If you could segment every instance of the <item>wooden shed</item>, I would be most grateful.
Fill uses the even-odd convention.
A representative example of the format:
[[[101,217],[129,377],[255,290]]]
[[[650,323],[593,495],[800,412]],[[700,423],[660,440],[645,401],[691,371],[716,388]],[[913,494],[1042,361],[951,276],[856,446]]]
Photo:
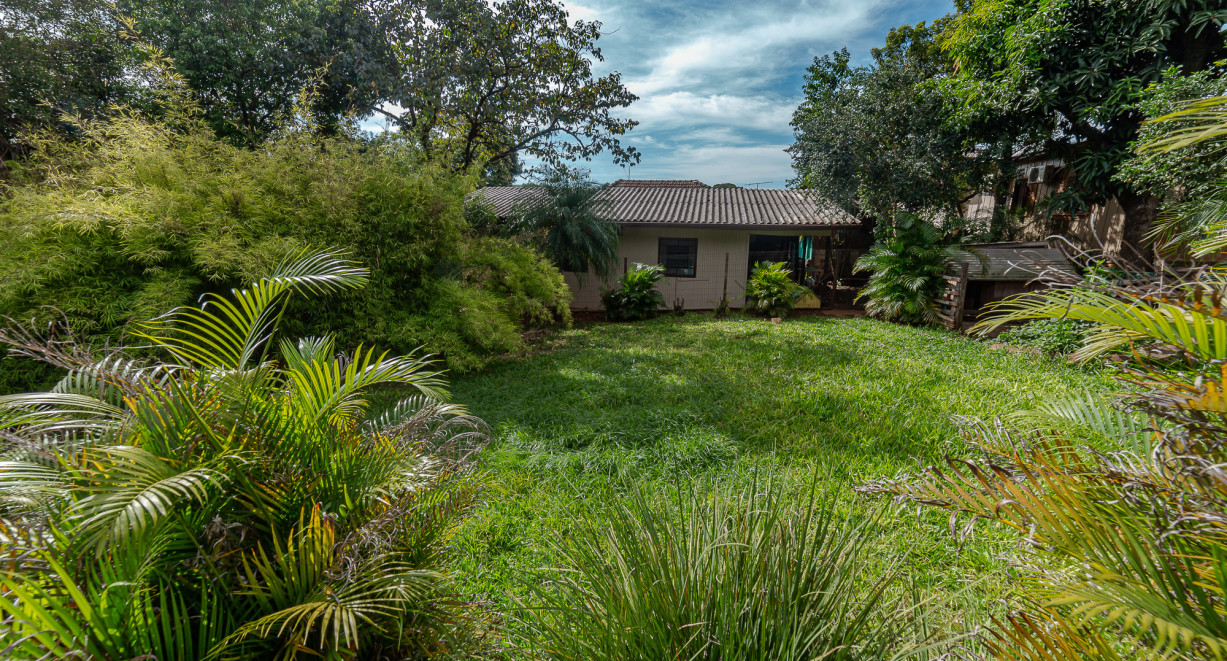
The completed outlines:
[[[950,299],[950,308],[962,311],[963,320],[975,320],[985,305],[1028,291],[1032,291],[1045,287],[1037,278],[1044,271],[1059,272],[1074,278],[1078,271],[1062,251],[1044,242],[1009,242],[999,243],[973,244],[948,266],[949,290],[944,298]]]

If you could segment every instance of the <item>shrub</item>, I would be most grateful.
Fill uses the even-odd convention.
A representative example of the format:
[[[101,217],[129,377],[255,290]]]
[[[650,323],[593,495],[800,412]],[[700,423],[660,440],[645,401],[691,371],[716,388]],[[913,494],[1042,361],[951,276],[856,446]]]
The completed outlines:
[[[564,570],[537,592],[544,605],[523,615],[539,654],[554,660],[604,659],[610,661],[648,659],[831,660],[889,658],[906,647],[911,637],[903,621],[904,609],[884,596],[889,581],[871,578],[862,550],[869,547],[867,525],[834,515],[834,502],[813,496],[797,505],[790,503],[779,489],[751,488],[742,493],[711,499],[696,492],[680,502],[658,502],[636,488],[628,502],[592,514],[600,525],[583,529],[557,546]]]
[[[346,138],[321,139],[293,131],[253,152],[235,148],[193,121],[183,120],[172,126],[123,115],[105,123],[82,123],[78,143],[46,137],[0,207],[0,239],[9,249],[0,252],[0,315],[48,322],[50,305],[66,314],[75,332],[88,339],[118,338],[126,325],[214,292],[256,279],[287,256],[310,246],[336,246],[372,268],[370,287],[336,296],[327,307],[296,302],[287,310],[286,329],[296,335],[334,334],[342,345],[374,344],[405,352],[423,344],[441,353],[453,368],[479,366],[493,354],[517,348],[524,322],[565,321],[568,298],[558,270],[524,246],[478,239],[465,222],[462,198],[475,182],[416,160],[411,150],[393,139],[365,144]],[[484,324],[450,324],[438,317],[453,314],[457,298],[484,301]],[[509,268],[509,278],[491,277],[496,268]],[[491,342],[486,334],[493,331],[502,341]]]
[[[617,280],[617,288],[603,291],[601,298],[605,308],[607,317],[611,320],[640,320],[648,318],[666,304],[663,294],[655,289],[655,285],[664,278],[663,266],[634,263],[630,269]]]
[[[797,301],[810,290],[793,282],[791,278],[791,271],[781,262],[756,263],[747,282],[745,296],[747,309],[752,312],[772,317],[784,317],[795,308]]]
[[[314,657],[339,660],[360,656],[401,658],[449,645],[455,621],[439,559],[447,533],[475,502],[482,486],[471,469],[473,453],[485,442],[484,424],[441,400],[443,384],[426,357],[392,357],[362,348],[342,357],[330,336],[279,342],[281,361],[265,361],[281,306],[291,297],[355,289],[367,282],[367,271],[325,254],[300,258],[244,290],[207,298],[201,307],[182,308],[143,326],[138,338],[171,358],[165,363],[134,361],[117,352],[100,355],[14,327],[0,333],[0,340],[69,371],[53,392],[0,396],[0,526],[7,548],[0,577],[0,635],[11,658],[173,659]],[[382,384],[396,384],[416,392],[378,418],[367,416],[367,392]]]
[[[996,340],[1005,343],[1033,347],[1050,354],[1067,354],[1072,353],[1081,347],[1092,324],[1066,319],[1045,319],[1028,322],[1011,328],[1000,334]]]
[[[951,240],[933,225],[912,214],[901,213],[896,217],[892,237],[887,241],[876,244],[855,263],[856,272],[868,271],[872,272],[865,287],[858,293],[856,300],[866,299],[865,309],[869,316],[889,321],[920,325],[934,325],[940,322],[934,301],[944,286],[943,276],[949,262],[959,255]]]

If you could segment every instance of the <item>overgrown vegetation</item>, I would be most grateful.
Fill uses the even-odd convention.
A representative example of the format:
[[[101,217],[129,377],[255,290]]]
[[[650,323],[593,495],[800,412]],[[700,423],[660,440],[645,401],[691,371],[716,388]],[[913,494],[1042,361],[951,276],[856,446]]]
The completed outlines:
[[[133,359],[116,349],[104,353],[13,326],[0,332],[0,341],[68,372],[51,392],[0,396],[0,528],[5,550],[0,578],[0,634],[8,659],[78,658],[115,659],[297,658],[306,653],[325,659],[407,657],[453,647],[464,630],[439,562],[448,533],[477,500],[483,482],[472,470],[473,454],[485,441],[484,425],[443,400],[442,380],[429,366],[429,356],[393,357],[360,347],[340,354],[332,336],[278,340],[280,360],[267,361],[281,312],[291,298],[312,298],[366,285],[370,272],[327,254],[305,256],[275,269],[269,277],[227,296],[208,296],[200,307],[180,308],[143,326],[132,340],[154,347],[167,362]],[[412,393],[377,418],[367,415],[370,389],[393,384]]]
[[[798,300],[810,291],[792,281],[792,272],[781,262],[766,262],[755,265],[746,284],[745,297],[745,307],[747,311],[771,317],[784,317],[795,308]]]
[[[655,288],[656,284],[664,278],[664,267],[659,265],[649,265],[636,263],[617,280],[615,288],[603,291],[601,297],[608,320],[642,320],[653,316],[657,310],[665,306],[665,300],[663,294]]]
[[[889,474],[937,461],[958,434],[949,414],[993,416],[1040,405],[1046,396],[1065,396],[1112,387],[1094,368],[1079,368],[1026,354],[991,351],[986,345],[939,330],[900,326],[866,319],[800,318],[773,325],[747,317],[719,321],[698,313],[631,324],[601,324],[561,332],[551,349],[454,380],[453,397],[492,425],[493,445],[484,452],[498,495],[466,522],[453,540],[458,583],[465,594],[515,612],[520,604],[532,609],[552,602],[541,600],[532,586],[553,590],[552,581],[588,580],[591,590],[606,590],[623,574],[613,564],[617,548],[626,553],[661,553],[648,577],[686,577],[689,567],[664,564],[675,557],[680,564],[690,560],[683,532],[693,519],[681,517],[692,494],[699,501],[700,521],[716,525],[717,512],[747,512],[739,493],[762,492],[765,481],[775,482],[780,516],[795,517],[806,505],[803,498],[816,474],[820,493],[849,486],[865,476]],[[1004,615],[1013,580],[1002,572],[1001,556],[1014,550],[1009,536],[986,530],[963,543],[950,538],[948,515],[898,512],[870,499],[831,498],[833,534],[863,525],[860,574],[864,590],[894,571],[899,572],[883,599],[905,598],[923,614],[932,635],[947,640],[967,633],[990,614]],[[594,619],[603,603],[627,609],[605,615],[605,622],[630,623],[637,613],[663,607],[669,597],[644,591],[609,596],[584,607]],[[525,623],[512,623],[505,635],[515,645],[530,645]],[[596,627],[565,610],[556,626]],[[633,631],[600,633],[604,640],[639,641]],[[573,566],[570,553],[592,573],[566,574],[554,570]],[[734,549],[712,550],[710,564],[736,557]],[[655,542],[635,533],[650,525],[663,533]],[[715,624],[716,632],[733,632],[734,623]],[[589,563],[584,558],[604,551],[603,560]],[[805,552],[824,554],[822,548],[810,544]],[[718,579],[695,575],[694,584]],[[647,500],[648,519],[636,497]],[[884,618],[894,606],[885,606],[877,613]],[[715,644],[736,645],[738,641],[718,640]],[[528,650],[514,658],[535,658]]]
[[[287,329],[302,335],[335,334],[342,346],[380,345],[404,352],[424,344],[458,370],[478,368],[491,356],[521,348],[520,331],[527,326],[569,321],[569,293],[558,270],[533,250],[505,240],[478,238],[466,227],[462,198],[475,182],[421,161],[410,148],[395,139],[367,145],[345,138],[316,138],[306,131],[291,131],[257,151],[242,150],[216,138],[192,113],[187,112],[156,122],[130,114],[112,120],[80,123],[78,140],[44,135],[0,206],[0,239],[7,248],[0,257],[0,315],[43,323],[62,312],[76,333],[98,341],[119,336],[126,325],[196,299],[199,295],[255,279],[285,257],[307,247],[335,245],[372,268],[370,287],[338,296],[326,306],[295,304],[287,311]],[[7,381],[6,391],[34,385]]]
[[[982,328],[1029,319],[1066,319],[1091,325],[1076,356],[1084,358],[1144,342],[1166,348],[1183,361],[1160,365],[1135,352],[1139,364],[1123,370],[1118,380],[1133,393],[1110,402],[1093,396],[1066,398],[1051,396],[1042,408],[1009,416],[1005,424],[969,420],[964,437],[975,455],[948,458],[949,468],[871,483],[864,489],[1006,525],[1026,540],[1017,563],[1024,569],[1022,609],[994,621],[983,642],[1000,659],[1095,658],[1118,659],[1141,657],[1219,659],[1227,648],[1227,539],[1222,532],[1227,499],[1223,468],[1227,463],[1227,322],[1222,303],[1227,293],[1227,278],[1217,264],[1224,243],[1221,220],[1185,219],[1184,241],[1218,246],[1213,261],[1198,268],[1127,269],[1121,277],[1094,276],[1070,283],[1054,273],[1041,274],[1055,286],[1003,301]],[[1220,145],[1227,134],[1227,100],[1218,98],[1194,104],[1149,149],[1175,150],[1205,143]]]

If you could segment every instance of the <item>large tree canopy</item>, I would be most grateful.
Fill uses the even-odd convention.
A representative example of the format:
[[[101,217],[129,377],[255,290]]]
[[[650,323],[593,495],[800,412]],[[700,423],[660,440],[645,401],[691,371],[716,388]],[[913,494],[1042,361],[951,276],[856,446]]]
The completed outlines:
[[[0,65],[1,149],[6,150],[22,129],[49,125],[57,115],[44,101],[62,109],[101,108],[125,99],[117,93],[131,77],[123,68],[136,60],[121,60],[119,53],[133,53],[137,42],[158,48],[190,84],[213,131],[242,146],[258,146],[285,125],[304,98],[323,130],[335,127],[343,115],[387,117],[428,157],[461,169],[482,167],[491,179],[504,181],[515,175],[524,156],[552,165],[609,153],[618,164],[637,163],[639,154],[620,140],[636,123],[617,114],[637,98],[625,89],[617,72],[596,76],[591,65],[601,59],[599,22],[571,21],[558,0],[313,0],[119,0],[115,6],[98,0],[54,0],[50,3],[15,0],[0,19]],[[120,16],[132,17],[133,34],[122,35]]]
[[[437,1],[393,0],[377,12],[382,30],[396,46],[399,67],[395,75],[382,82],[387,86],[384,98],[394,106],[380,106],[377,110],[414,138],[428,154],[446,148],[460,167],[497,164],[523,152],[555,166],[564,160],[588,159],[607,150],[617,164],[638,163],[638,152],[622,145],[619,138],[637,124],[632,120],[619,118],[614,113],[637,99],[625,89],[617,72],[595,78],[591,61],[604,59],[596,43],[600,35],[600,22],[570,21],[564,8],[553,0],[509,0],[495,4],[479,0],[447,0]]]
[[[846,49],[816,59],[807,72],[804,101],[794,115],[795,144],[790,149],[798,175],[793,184],[815,190],[853,213],[862,212],[878,217],[886,228],[898,209],[925,215],[938,213],[957,218],[970,193],[984,189],[998,170],[994,152],[978,148],[964,129],[947,121],[949,102],[932,83],[950,75],[952,65],[935,42],[947,20],[941,20],[931,25],[904,26],[890,31],[885,47],[874,50],[871,66],[851,66],[851,55]]]
[[[303,87],[313,87],[313,110],[326,127],[345,111],[360,111],[379,101],[377,89],[354,82],[375,79],[396,68],[389,46],[376,33],[365,4],[352,0],[122,0],[120,11],[133,17],[141,39],[161,49],[173,62],[177,71],[184,75],[197,96],[213,130],[246,147],[258,145],[287,120]]]
[[[955,74],[943,83],[943,90],[958,102],[959,120],[984,143],[1013,146],[1033,145],[1065,158],[1077,176],[1073,185],[1056,203],[1079,209],[1115,196],[1122,202],[1129,217],[1126,238],[1136,240],[1149,220],[1150,197],[1116,176],[1143,119],[1137,107],[1148,87],[1174,65],[1186,74],[1202,70],[1226,54],[1221,29],[1227,16],[1222,0],[973,0],[965,3],[942,43],[955,65]]]

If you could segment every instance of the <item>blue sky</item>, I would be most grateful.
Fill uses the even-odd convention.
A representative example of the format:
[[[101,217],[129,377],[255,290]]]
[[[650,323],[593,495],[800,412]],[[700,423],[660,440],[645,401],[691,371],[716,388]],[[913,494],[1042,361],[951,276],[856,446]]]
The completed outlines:
[[[783,188],[793,175],[785,148],[793,141],[789,121],[798,103],[805,70],[815,57],[847,46],[857,60],[868,60],[870,48],[881,44],[890,27],[939,17],[954,9],[951,0],[671,0],[644,2],[621,0],[563,0],[573,19],[601,20],[604,34],[598,42],[606,61],[595,66],[598,74],[619,70],[628,89],[641,98],[621,113],[641,123],[625,140],[643,153],[641,164],[629,169],[630,178],[699,179],[710,184],[768,182],[761,186]],[[597,181],[611,181],[627,174],[604,154],[585,164]]]

